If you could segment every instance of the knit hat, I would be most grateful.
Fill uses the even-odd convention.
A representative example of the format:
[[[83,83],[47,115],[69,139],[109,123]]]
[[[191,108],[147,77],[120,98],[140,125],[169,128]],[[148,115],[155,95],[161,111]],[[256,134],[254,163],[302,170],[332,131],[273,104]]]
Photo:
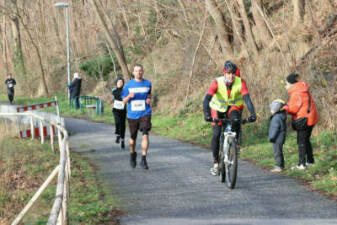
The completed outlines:
[[[288,75],[286,79],[287,82],[291,84],[293,84],[297,82],[298,82],[299,75],[294,73],[292,73]]]
[[[284,101],[280,99],[277,99],[273,101],[269,106],[270,106],[270,110],[272,114],[274,114],[279,111],[280,111],[280,110],[285,104],[285,102]]]

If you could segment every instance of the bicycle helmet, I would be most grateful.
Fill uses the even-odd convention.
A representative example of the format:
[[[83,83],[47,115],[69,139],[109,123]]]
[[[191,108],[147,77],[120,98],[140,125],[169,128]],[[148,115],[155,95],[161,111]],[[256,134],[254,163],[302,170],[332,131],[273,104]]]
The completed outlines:
[[[226,61],[224,64],[223,68],[223,72],[226,73],[231,73],[235,74],[237,69],[237,68],[236,64],[235,64],[230,61]]]

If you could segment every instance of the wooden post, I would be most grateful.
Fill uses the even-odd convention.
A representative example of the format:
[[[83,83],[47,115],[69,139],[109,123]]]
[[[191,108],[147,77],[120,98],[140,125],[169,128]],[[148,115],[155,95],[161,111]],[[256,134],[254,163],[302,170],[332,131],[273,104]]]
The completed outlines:
[[[31,118],[31,138],[34,139],[35,133],[34,124],[34,120],[32,115]]]
[[[54,143],[54,138],[53,127],[51,123],[50,124],[49,128],[50,130],[50,138],[51,148],[53,152],[55,152]]]
[[[11,225],[16,225],[20,223],[22,219],[29,210],[33,205],[35,202],[40,196],[45,189],[46,189],[53,179],[57,174],[59,170],[59,165],[58,165],[49,176],[45,182],[42,185],[32,198],[24,208],[15,219],[12,223]]]
[[[43,124],[43,120],[40,120],[40,132],[41,144],[44,144],[44,133]]]

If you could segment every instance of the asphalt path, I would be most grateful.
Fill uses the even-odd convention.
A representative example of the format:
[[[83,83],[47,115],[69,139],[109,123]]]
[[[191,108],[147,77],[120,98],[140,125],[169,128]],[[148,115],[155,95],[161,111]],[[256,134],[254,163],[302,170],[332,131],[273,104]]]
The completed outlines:
[[[235,190],[230,190],[216,177],[210,175],[209,170],[212,158],[210,150],[175,140],[150,134],[150,146],[147,159],[150,169],[145,171],[139,166],[141,153],[140,148],[140,134],[138,138],[137,147],[138,156],[136,169],[132,169],[129,164],[129,150],[121,151],[120,146],[114,143],[113,126],[101,123],[96,123],[78,119],[66,118],[66,129],[71,132],[70,143],[71,150],[82,154],[98,167],[98,174],[99,178],[112,194],[119,197],[123,210],[128,213],[120,219],[122,224],[142,224],[146,225],[167,224],[210,224],[214,225],[229,224],[337,224],[337,203],[330,200],[316,192],[312,192],[297,181],[278,174],[273,174],[245,161],[239,161],[238,179]],[[129,145],[126,141],[126,150]],[[130,138],[128,132],[126,139]]]

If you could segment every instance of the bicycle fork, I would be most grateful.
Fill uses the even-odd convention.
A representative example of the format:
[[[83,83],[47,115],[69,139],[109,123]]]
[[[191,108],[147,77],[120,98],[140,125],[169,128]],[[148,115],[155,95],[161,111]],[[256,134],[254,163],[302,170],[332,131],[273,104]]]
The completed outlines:
[[[229,159],[229,154],[230,146],[234,141],[234,137],[235,139],[236,133],[234,132],[230,132],[223,134],[225,135],[224,142],[224,163],[227,164],[232,163]]]

